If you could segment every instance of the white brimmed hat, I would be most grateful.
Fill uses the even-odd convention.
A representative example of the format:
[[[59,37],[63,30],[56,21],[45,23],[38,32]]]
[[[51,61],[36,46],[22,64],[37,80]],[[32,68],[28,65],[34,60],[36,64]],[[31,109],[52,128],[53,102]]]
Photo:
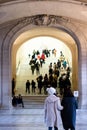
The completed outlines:
[[[48,94],[53,95],[55,92],[56,94],[56,89],[52,87],[48,88],[47,89]]]

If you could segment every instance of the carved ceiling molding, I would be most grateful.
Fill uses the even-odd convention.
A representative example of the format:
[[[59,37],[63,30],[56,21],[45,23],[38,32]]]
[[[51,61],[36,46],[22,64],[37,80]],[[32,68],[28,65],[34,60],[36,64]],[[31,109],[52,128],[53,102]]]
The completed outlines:
[[[40,14],[42,15],[38,15],[27,17],[22,18],[15,20],[11,21],[1,24],[0,29],[2,29],[8,26],[10,27],[11,25],[13,29],[14,27],[18,26],[22,27],[21,28],[26,26],[30,24],[37,26],[50,26],[54,25],[54,26],[58,24],[63,24],[61,25],[65,24],[64,25],[68,22],[70,22],[70,19],[65,17],[53,15]]]
[[[63,17],[52,15],[48,15],[42,14],[44,15],[37,15],[29,17],[27,17],[23,18],[18,21],[18,24],[20,24],[20,23],[24,25],[27,24],[32,24],[38,26],[44,26],[42,25],[48,26],[54,24],[59,24],[63,21],[67,22],[66,21],[68,20],[63,18]]]
[[[21,27],[23,25],[24,26],[30,24],[38,26],[48,26],[60,24],[66,23],[70,21],[69,19],[64,17],[52,15],[47,15],[43,14],[41,15],[37,15],[29,17],[27,17],[20,19],[17,23],[17,24],[21,24]]]
[[[48,15],[42,14],[43,15],[38,15],[27,17],[26,17],[12,21],[7,22],[3,24],[0,26],[0,30],[7,28],[9,28],[8,34],[10,31],[11,33],[14,32],[14,33],[25,27],[29,25],[31,25],[34,26],[32,25],[39,27],[44,27],[42,26],[48,27],[46,26],[51,27],[52,26],[53,27],[57,27],[59,25],[65,26],[69,21],[70,23],[70,19],[64,17],[52,15]]]

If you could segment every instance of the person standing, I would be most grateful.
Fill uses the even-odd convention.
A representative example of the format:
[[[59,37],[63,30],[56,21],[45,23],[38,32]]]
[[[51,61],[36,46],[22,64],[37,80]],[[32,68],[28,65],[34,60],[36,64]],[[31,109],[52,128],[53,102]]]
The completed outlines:
[[[40,95],[42,93],[43,81],[42,82],[43,78],[42,74],[39,76],[38,76],[36,80],[37,80],[39,93]]]
[[[16,95],[15,94],[15,87],[16,83],[14,77],[12,80],[12,96]]]
[[[56,89],[55,89],[52,87],[48,88],[47,87],[47,91],[49,95],[48,96],[45,100],[44,106],[45,112],[45,122],[48,128],[48,130],[52,130],[53,127],[55,129],[53,130],[58,130],[59,125],[60,121],[60,110],[64,109],[63,108],[63,106],[61,106],[60,99],[60,98],[56,96]]]
[[[63,98],[61,104],[62,104],[64,108],[61,112],[61,115],[63,126],[65,130],[70,130],[68,129],[72,130],[75,130],[76,118],[76,109],[78,108],[78,104],[77,101],[73,95],[72,91],[71,90],[69,86],[67,89],[66,87],[66,91],[64,93]]]
[[[26,94],[27,92],[30,93],[30,82],[31,81],[27,80],[26,85]]]
[[[34,93],[35,95],[35,93],[36,85],[35,87],[36,83],[33,79],[31,82],[32,90],[32,95]]]

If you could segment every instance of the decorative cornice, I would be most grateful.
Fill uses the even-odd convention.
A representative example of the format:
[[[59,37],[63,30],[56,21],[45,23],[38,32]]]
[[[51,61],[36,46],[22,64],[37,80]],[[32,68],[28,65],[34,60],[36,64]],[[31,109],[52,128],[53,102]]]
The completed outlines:
[[[70,22],[70,19],[65,17],[53,15],[40,14],[42,15],[38,15],[27,17],[22,18],[7,22],[0,25],[0,30],[5,28],[9,26],[10,27],[11,25],[13,29],[15,26],[20,26],[22,28],[24,26],[26,26],[30,24],[32,25],[39,26],[54,26],[58,24],[63,24],[61,25],[65,24],[64,25],[68,22]]]
[[[65,23],[69,21],[68,18],[60,17],[62,16],[48,15],[43,14],[41,15],[37,15],[29,17],[26,17],[19,20],[18,23],[18,24],[22,23],[20,24],[32,24],[38,26],[48,26],[57,24],[61,24],[61,23],[65,22]]]

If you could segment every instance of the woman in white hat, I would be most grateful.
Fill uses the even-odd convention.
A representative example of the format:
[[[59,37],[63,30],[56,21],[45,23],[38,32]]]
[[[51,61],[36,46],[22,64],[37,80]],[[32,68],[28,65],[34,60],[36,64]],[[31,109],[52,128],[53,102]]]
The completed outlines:
[[[55,95],[56,94],[56,90],[52,87],[48,88],[47,87],[47,91],[49,95],[46,99],[45,102],[44,106],[45,112],[45,122],[48,128],[48,130],[52,130],[53,126],[54,128],[54,130],[58,130],[59,125],[60,121],[60,110],[64,109],[63,108],[63,106],[61,106],[60,98]]]

